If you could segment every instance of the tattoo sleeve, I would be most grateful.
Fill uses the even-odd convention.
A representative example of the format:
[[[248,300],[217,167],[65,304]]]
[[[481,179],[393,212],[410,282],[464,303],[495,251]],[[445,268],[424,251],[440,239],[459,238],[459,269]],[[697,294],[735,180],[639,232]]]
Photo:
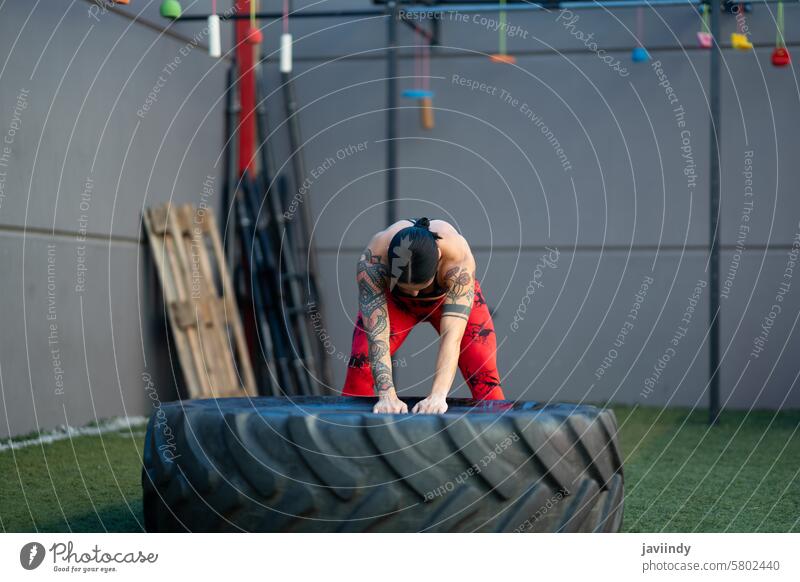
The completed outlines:
[[[368,339],[370,365],[372,372],[376,394],[380,396],[394,389],[389,341],[390,329],[386,293],[386,287],[388,279],[388,267],[381,262],[380,256],[374,255],[368,247],[362,255],[357,265],[357,280],[359,295],[359,304],[362,317],[362,323]]]
[[[448,289],[442,309],[442,317],[449,316],[468,320],[472,307],[474,295],[474,276],[467,268],[461,267],[453,267],[447,271],[444,278],[447,285]]]

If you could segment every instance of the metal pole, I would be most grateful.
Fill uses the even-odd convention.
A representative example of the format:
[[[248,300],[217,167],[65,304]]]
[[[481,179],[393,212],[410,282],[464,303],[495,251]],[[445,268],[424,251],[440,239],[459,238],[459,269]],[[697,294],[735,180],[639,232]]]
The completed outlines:
[[[226,254],[226,259],[231,267],[235,264],[233,250],[236,237],[236,215],[234,204],[238,169],[236,165],[236,121],[239,110],[239,104],[236,98],[236,82],[237,68],[235,58],[227,72],[226,82],[225,111],[225,135],[224,176],[225,182],[223,191],[222,210],[224,214],[224,220],[220,221],[220,234]]]
[[[387,147],[386,151],[387,157],[386,162],[387,174],[387,226],[394,223],[396,219],[397,177],[396,173],[397,161],[397,148],[396,144],[397,128],[397,33],[398,11],[396,2],[392,0],[387,3],[387,9],[389,16],[387,27],[387,111]]]
[[[301,11],[295,11],[290,14],[290,19],[307,18],[351,18],[377,16],[386,16],[385,10],[377,8],[378,9],[350,10],[339,10],[308,12]],[[254,15],[256,20],[279,20],[284,17],[282,12],[258,12]],[[198,21],[207,20],[208,13],[183,14],[174,21]],[[243,14],[239,14],[235,13],[218,15],[221,21],[232,20],[249,20],[251,17],[249,13]]]
[[[440,14],[457,12],[462,13],[547,11],[557,9],[595,9],[679,6],[695,6],[701,4],[704,0],[607,0],[603,1],[587,0],[578,0],[546,5],[528,2],[511,4],[487,3],[463,4],[433,4],[429,6],[404,6],[398,15],[401,19],[405,14]],[[293,11],[290,16],[292,19],[315,18],[353,18],[379,16],[389,16],[389,10],[375,9],[349,9],[320,11]],[[280,20],[283,16],[283,12],[257,12],[255,16],[256,20]],[[219,14],[220,20],[249,20],[249,13]],[[182,15],[175,20],[190,21],[207,19],[208,13]],[[762,0],[762,2],[773,3],[779,0]],[[797,0],[783,0],[787,3],[799,1]],[[387,7],[395,2],[390,0]]]
[[[406,6],[396,16],[401,20],[407,15],[460,13],[551,11],[556,9],[581,10],[646,7],[650,8],[676,6],[698,6],[706,0],[606,0],[602,1],[588,0],[579,1],[568,1],[546,6],[534,3],[506,4],[465,4],[461,5],[451,4],[446,5],[436,4],[429,6]],[[338,18],[383,17],[389,16],[388,10],[376,9],[363,9],[361,10],[340,10],[303,12],[303,10],[294,11],[290,14],[292,19],[318,18]],[[283,12],[257,12],[254,19],[269,21],[278,20],[283,17]],[[205,21],[209,15],[208,13],[184,14],[173,21]],[[219,14],[220,20],[249,20],[251,15],[247,14]],[[772,4],[782,1],[786,4],[797,4],[800,0],[759,0],[763,4]]]
[[[720,70],[721,48],[719,44],[720,36],[720,0],[711,0],[711,32],[714,42],[710,57],[710,78],[709,82],[710,104],[710,189],[709,202],[710,256],[709,267],[710,271],[709,346],[710,353],[709,364],[709,424],[717,424],[720,411],[719,376],[719,309],[720,305],[719,286],[719,229],[720,183],[719,149],[721,109],[720,86]]]

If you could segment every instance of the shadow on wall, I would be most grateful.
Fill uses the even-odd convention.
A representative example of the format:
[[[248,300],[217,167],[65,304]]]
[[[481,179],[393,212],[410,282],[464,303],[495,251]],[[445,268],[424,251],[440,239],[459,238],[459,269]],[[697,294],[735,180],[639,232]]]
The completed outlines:
[[[185,391],[177,352],[174,347],[174,342],[169,329],[167,314],[162,292],[151,249],[147,246],[143,248],[141,265],[143,286],[142,301],[149,309],[143,310],[147,315],[143,318],[149,325],[146,331],[146,352],[147,369],[143,370],[143,380],[145,385],[149,384],[144,377],[145,373],[156,380],[148,399],[154,404],[146,415],[153,413],[159,403],[177,400]]]

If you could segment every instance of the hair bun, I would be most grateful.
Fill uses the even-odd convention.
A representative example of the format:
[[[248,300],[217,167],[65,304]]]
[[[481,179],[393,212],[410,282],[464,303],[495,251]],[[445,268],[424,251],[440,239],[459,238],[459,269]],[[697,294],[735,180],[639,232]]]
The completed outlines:
[[[427,217],[423,217],[418,219],[417,219],[414,225],[416,227],[420,227],[426,229],[430,228],[430,221]]]

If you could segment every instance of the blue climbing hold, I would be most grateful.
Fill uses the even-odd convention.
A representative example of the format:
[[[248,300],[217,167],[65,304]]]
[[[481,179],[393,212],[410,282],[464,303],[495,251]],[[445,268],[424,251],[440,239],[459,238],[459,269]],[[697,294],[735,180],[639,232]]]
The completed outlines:
[[[641,46],[633,48],[632,54],[632,58],[633,62],[643,62],[649,60],[650,58],[649,54],[645,48]]]
[[[412,99],[416,99],[431,98],[435,95],[432,91],[421,89],[410,89],[404,90],[401,94],[403,98]]]

